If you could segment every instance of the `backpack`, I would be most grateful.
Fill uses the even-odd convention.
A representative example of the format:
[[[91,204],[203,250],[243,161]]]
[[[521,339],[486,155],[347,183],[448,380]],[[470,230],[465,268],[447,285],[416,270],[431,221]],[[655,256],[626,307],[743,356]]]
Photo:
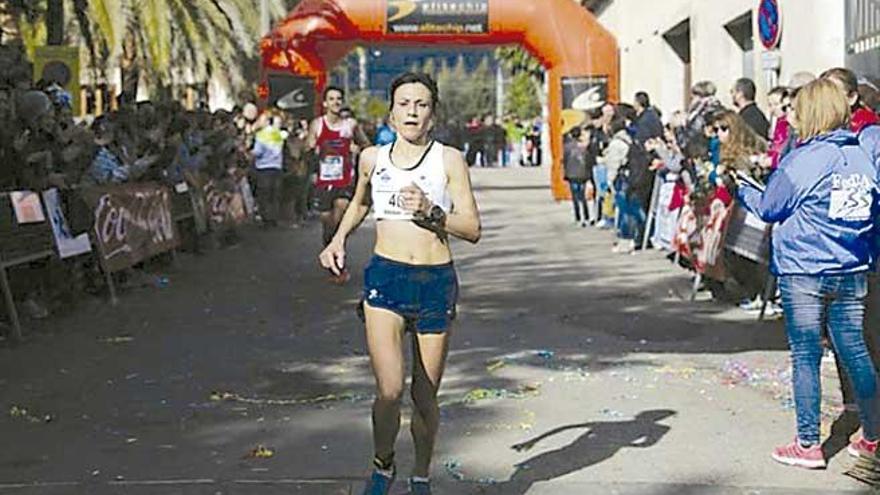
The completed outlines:
[[[651,163],[651,156],[645,148],[638,141],[634,141],[630,145],[628,150],[626,163],[628,188],[625,192],[631,197],[644,199],[646,192],[649,199],[653,183],[653,173],[650,169]]]

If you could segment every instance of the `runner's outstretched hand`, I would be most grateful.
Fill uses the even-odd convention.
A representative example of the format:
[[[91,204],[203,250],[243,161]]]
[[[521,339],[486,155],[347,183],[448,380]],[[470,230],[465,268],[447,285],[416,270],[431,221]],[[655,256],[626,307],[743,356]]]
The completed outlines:
[[[343,242],[334,239],[321,253],[319,256],[319,261],[322,267],[331,271],[336,276],[340,276],[345,268],[345,247]]]

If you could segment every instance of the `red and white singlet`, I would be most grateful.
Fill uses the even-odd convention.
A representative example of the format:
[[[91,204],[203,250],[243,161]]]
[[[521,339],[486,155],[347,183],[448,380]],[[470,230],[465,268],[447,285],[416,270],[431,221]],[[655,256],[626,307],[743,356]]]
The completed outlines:
[[[323,116],[319,119],[319,127],[317,140],[318,160],[318,175],[316,183],[316,187],[330,187],[338,189],[347,188],[353,184],[354,174],[351,146],[355,129],[357,124],[354,119],[346,119],[339,123],[339,128],[332,129]]]

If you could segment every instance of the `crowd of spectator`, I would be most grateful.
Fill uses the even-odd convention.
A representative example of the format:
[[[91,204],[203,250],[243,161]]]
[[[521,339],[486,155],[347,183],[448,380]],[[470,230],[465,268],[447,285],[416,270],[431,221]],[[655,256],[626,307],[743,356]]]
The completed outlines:
[[[769,306],[770,314],[784,317],[793,368],[792,383],[797,422],[796,440],[773,449],[772,458],[783,464],[813,469],[826,467],[820,436],[820,369],[823,353],[836,359],[846,410],[857,411],[862,428],[852,436],[848,452],[855,457],[874,457],[880,440],[880,415],[877,365],[880,359],[874,328],[864,326],[877,320],[877,286],[867,273],[875,270],[880,237],[876,220],[880,204],[880,125],[877,87],[847,69],[833,68],[817,76],[799,72],[787,86],[773,88],[767,96],[768,114],[758,108],[754,81],[740,78],[730,90],[731,109],[720,104],[715,85],[705,80],[693,86],[690,110],[671,114],[664,126],[660,111],[652,107],[647,93],[636,93],[633,104],[608,105],[591,115],[588,124],[570,130],[565,144],[564,170],[571,188],[576,226],[594,225],[617,230],[614,252],[633,253],[651,233],[650,213],[671,214],[677,224],[669,247],[675,259],[698,273],[695,278],[722,299],[743,297],[739,307],[750,312]],[[768,265],[723,243],[725,232],[736,208],[743,209],[763,236],[769,236]],[[656,185],[673,182],[674,193],[661,202]]]

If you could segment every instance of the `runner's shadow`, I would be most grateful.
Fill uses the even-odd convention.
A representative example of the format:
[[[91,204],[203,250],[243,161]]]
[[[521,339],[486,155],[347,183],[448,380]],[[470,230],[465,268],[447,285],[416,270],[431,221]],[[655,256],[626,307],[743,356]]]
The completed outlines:
[[[822,449],[826,459],[830,459],[847,447],[849,443],[849,438],[860,426],[859,418],[857,413],[853,411],[844,411],[841,415],[837,417],[831,427],[831,433],[829,437],[822,445]]]
[[[534,484],[555,479],[600,463],[610,458],[623,448],[647,448],[656,444],[669,431],[671,427],[658,423],[676,414],[673,410],[650,410],[638,414],[633,420],[592,422],[563,426],[550,431],[530,440],[510,447],[520,452],[529,451],[542,440],[572,429],[586,429],[587,431],[571,443],[558,449],[542,453],[517,465],[516,470],[509,480],[494,485],[484,493],[511,495],[525,495]]]

